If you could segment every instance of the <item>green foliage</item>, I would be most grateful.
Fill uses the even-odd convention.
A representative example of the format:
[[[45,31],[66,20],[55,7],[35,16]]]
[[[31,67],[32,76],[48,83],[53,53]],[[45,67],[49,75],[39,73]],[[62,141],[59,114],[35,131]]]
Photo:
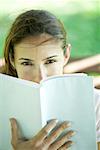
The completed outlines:
[[[3,51],[5,39],[9,29],[12,22],[12,21],[9,17],[8,15],[0,15],[0,57],[3,57]]]
[[[68,34],[68,42],[70,42],[72,46],[71,56],[74,57],[83,57],[88,56],[95,55],[99,53],[100,53],[100,14],[97,12],[87,12],[85,13],[80,13],[72,15],[69,15],[61,16],[61,19],[64,23],[66,30]]]

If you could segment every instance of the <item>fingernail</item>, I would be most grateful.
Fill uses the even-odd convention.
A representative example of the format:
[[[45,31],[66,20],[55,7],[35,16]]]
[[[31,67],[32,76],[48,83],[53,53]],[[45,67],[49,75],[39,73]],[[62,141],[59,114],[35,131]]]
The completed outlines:
[[[72,141],[71,140],[70,146],[71,146],[76,143]]]
[[[77,130],[73,130],[73,131],[76,135],[78,132]]]
[[[64,121],[64,123],[68,126],[66,127],[70,127],[71,126],[71,122],[69,121]]]
[[[75,131],[72,131],[71,136],[73,136],[77,133]]]
[[[76,131],[71,130],[70,132],[69,130],[69,138],[75,135],[76,135]]]
[[[67,148],[73,146],[71,145],[76,144],[72,141],[68,141],[68,145]]]
[[[51,122],[53,122],[57,123],[59,121],[56,119],[51,119],[47,121],[47,124]]]
[[[71,126],[72,125],[75,123],[73,121],[67,121],[70,122]]]

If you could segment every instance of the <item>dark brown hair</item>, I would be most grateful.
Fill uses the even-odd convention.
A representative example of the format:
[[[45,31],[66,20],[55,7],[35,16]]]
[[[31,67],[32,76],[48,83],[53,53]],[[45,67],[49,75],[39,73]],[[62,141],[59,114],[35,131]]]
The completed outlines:
[[[11,65],[10,60],[10,56],[13,60],[14,58],[14,45],[20,42],[21,42],[21,40],[29,36],[34,36],[39,35],[43,33],[46,33],[53,36],[55,38],[62,40],[62,48],[64,49],[66,46],[66,33],[64,29],[63,25],[60,21],[60,20],[55,17],[54,15],[47,11],[41,10],[30,10],[21,14],[17,17],[12,25],[5,42],[4,54],[5,62],[5,70],[6,74],[8,74],[17,77],[17,73],[13,66]]]

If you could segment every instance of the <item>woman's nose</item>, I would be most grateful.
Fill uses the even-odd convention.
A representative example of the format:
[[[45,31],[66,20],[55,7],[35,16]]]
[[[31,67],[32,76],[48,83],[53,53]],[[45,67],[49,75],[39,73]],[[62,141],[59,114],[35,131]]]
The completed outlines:
[[[34,79],[33,81],[37,83],[41,83],[40,82],[42,79],[42,77],[37,75]]]
[[[40,83],[41,80],[46,79],[47,75],[46,70],[43,66],[40,66],[38,69],[34,79],[34,82]]]

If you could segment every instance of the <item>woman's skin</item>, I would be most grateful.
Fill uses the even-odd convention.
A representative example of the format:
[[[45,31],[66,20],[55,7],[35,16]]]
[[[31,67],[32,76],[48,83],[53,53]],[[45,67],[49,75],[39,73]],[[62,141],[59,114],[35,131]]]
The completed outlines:
[[[62,41],[55,39],[51,36],[47,34],[42,34],[42,35],[35,37],[28,37],[24,39],[18,44],[14,46],[15,53],[14,58],[15,58],[13,62],[12,60],[12,63],[17,72],[19,78],[28,80],[33,81],[39,83],[40,81],[40,80],[44,79],[49,76],[55,75],[59,75],[63,74],[63,69],[65,64],[67,63],[70,56],[70,49],[68,46],[66,49],[66,53],[64,56],[63,51],[61,45],[62,45]]]
[[[24,140],[21,136],[17,123],[15,119],[11,119],[10,122],[11,120],[12,132],[12,141],[11,141],[13,148],[13,150],[59,150],[57,149],[62,150],[64,150],[70,147],[73,143],[70,139],[75,133],[75,132],[71,130],[67,132],[68,133],[64,135],[60,140],[56,141],[55,141],[63,131],[69,127],[70,127],[70,124],[68,122],[64,122],[53,132],[48,136],[48,132],[49,134],[51,130],[55,127],[56,127],[57,123],[57,120],[53,120],[43,128],[41,130],[38,134],[31,139],[30,140],[26,140],[24,137]]]
[[[12,64],[16,70],[19,78],[32,81],[39,83],[41,80],[53,75],[62,75],[63,73],[64,67],[66,63],[67,63],[70,56],[70,48],[68,45],[66,48],[66,54],[64,55],[62,48],[62,41],[55,39],[51,36],[47,34],[42,34],[39,36],[31,36],[24,39],[19,43],[14,46],[14,60],[10,59]],[[73,143],[70,138],[76,133],[72,130],[68,132],[60,139],[61,140],[55,141],[64,131],[66,129],[70,127],[70,123],[65,121],[61,123],[57,129],[49,135],[48,134],[51,130],[55,128],[57,124],[57,120],[55,119],[54,119],[50,122],[36,135],[31,139],[30,140],[26,140],[21,137],[21,133],[20,133],[16,119],[13,118],[9,121],[11,121],[12,133],[12,141],[13,149],[16,150],[64,150],[70,147]]]

